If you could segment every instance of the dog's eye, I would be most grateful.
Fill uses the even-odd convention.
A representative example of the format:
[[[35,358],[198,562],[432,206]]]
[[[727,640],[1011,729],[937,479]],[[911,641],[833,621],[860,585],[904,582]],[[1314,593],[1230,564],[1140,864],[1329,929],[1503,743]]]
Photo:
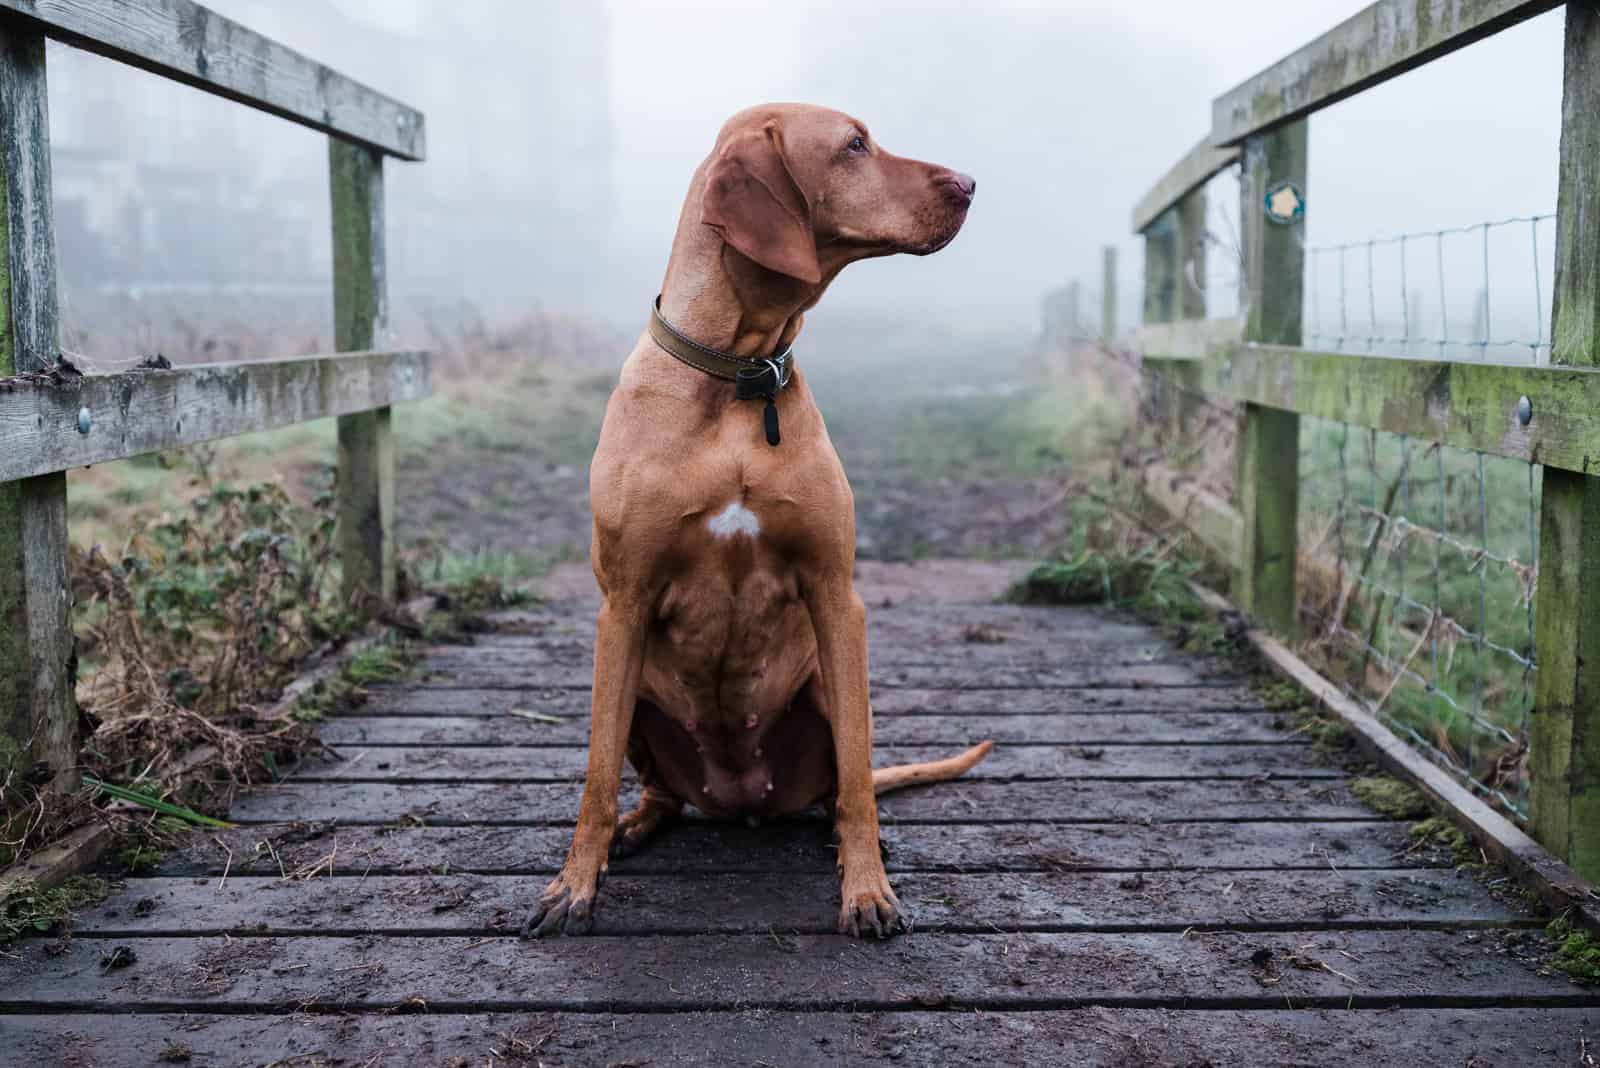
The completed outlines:
[[[866,150],[866,145],[863,138],[858,135],[851,140],[847,145],[847,149],[853,152],[864,153]]]

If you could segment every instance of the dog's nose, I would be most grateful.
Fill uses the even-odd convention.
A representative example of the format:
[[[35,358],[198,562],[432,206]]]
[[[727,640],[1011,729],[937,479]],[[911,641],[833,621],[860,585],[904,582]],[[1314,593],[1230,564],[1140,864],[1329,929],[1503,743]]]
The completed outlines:
[[[970,202],[974,197],[976,185],[975,179],[964,173],[952,171],[945,171],[939,175],[936,181],[953,195]]]

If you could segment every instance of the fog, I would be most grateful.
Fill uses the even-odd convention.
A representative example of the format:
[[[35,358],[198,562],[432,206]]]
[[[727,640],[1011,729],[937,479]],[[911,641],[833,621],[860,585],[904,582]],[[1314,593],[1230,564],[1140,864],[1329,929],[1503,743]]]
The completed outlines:
[[[425,111],[428,161],[388,163],[391,292],[397,311],[468,307],[495,318],[539,309],[584,312],[631,331],[658,287],[686,183],[728,114],[758,101],[799,99],[848,109],[891,151],[948,164],[975,175],[979,192],[963,236],[936,257],[860,263],[841,276],[822,308],[1023,333],[1036,327],[1040,294],[1076,277],[1097,292],[1102,245],[1120,246],[1122,323],[1136,322],[1141,259],[1128,219],[1135,200],[1209,128],[1211,99],[1354,12],[1352,0],[1132,4],[835,2],[565,3],[498,0],[216,0],[216,10]],[[51,46],[52,131],[67,320],[86,317],[106,295],[254,295],[322,302],[329,277],[325,137],[65,47]],[[1315,246],[1554,210],[1563,18],[1559,10],[1316,116],[1312,121],[1307,241]],[[1532,331],[1531,257],[1521,237],[1494,252],[1496,317],[1508,331]],[[1470,241],[1441,248],[1445,281],[1411,279],[1469,318],[1482,284],[1482,250]],[[1213,226],[1224,241],[1238,212],[1224,179],[1213,195]],[[1221,254],[1211,280],[1222,311],[1233,283]],[[1373,267],[1374,286],[1401,302],[1389,267]]]

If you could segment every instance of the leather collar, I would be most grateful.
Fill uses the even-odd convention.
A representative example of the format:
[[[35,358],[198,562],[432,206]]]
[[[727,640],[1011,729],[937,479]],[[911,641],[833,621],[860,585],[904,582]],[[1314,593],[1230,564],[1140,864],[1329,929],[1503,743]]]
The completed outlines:
[[[682,334],[661,315],[659,294],[652,304],[648,331],[658,345],[680,361],[708,375],[735,382],[739,399],[770,398],[786,386],[793,376],[792,346],[771,357],[754,359],[739,356],[700,344]]]

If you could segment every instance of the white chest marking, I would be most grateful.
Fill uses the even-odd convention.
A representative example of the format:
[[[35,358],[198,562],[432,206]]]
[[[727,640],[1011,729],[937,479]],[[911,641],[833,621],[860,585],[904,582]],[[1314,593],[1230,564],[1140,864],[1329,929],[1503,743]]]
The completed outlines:
[[[708,528],[715,537],[722,539],[743,535],[754,538],[759,534],[760,526],[757,516],[739,502],[733,502],[709,520]]]

